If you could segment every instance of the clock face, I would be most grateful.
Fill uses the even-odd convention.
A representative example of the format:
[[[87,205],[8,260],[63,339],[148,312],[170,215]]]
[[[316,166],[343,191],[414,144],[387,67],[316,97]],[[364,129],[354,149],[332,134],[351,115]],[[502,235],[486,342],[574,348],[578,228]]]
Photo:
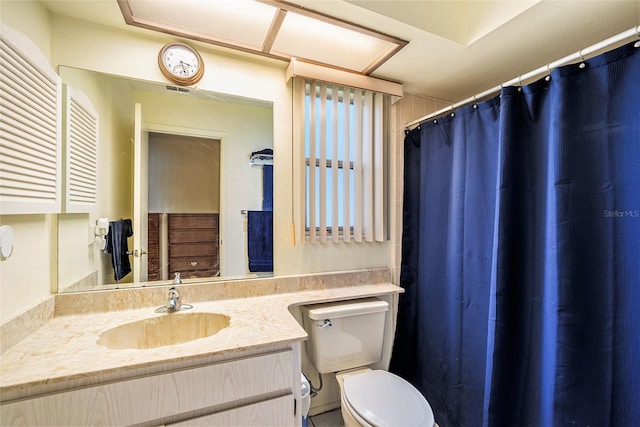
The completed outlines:
[[[160,52],[159,58],[159,63],[161,70],[166,77],[173,82],[178,84],[185,85],[193,84],[201,79],[203,72],[203,66],[201,57],[195,50],[186,45],[178,43],[173,43],[165,46]]]

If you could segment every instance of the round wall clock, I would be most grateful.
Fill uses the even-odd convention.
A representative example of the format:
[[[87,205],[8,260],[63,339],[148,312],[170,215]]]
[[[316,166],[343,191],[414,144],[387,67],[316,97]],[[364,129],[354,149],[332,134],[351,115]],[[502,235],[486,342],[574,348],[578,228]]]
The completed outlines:
[[[179,85],[192,85],[198,82],[202,78],[204,71],[204,64],[200,55],[194,48],[182,43],[171,43],[164,46],[160,51],[158,57],[158,64],[163,75],[172,82]]]

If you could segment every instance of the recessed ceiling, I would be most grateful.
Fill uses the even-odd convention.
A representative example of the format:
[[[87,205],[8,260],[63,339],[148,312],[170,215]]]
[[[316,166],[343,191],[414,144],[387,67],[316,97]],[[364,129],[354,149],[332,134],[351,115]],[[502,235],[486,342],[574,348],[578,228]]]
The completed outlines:
[[[407,41],[361,26],[357,26],[345,21],[285,2],[273,0],[184,0],[179,2],[167,0],[117,0],[127,24],[204,42],[285,60],[292,58],[369,75],[382,64],[406,45]]]
[[[452,1],[412,1],[410,7],[401,7],[399,3],[408,3],[401,0],[397,1],[345,0],[347,2],[391,18],[424,31],[430,32],[460,44],[468,45],[484,36],[540,2],[542,0],[494,1],[466,1],[462,0]]]

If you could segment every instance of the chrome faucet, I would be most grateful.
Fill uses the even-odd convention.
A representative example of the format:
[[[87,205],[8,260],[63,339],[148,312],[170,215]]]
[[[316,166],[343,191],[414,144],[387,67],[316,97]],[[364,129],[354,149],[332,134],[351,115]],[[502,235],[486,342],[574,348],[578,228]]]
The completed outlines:
[[[157,308],[155,311],[157,313],[172,313],[184,310],[192,309],[194,305],[183,303],[182,304],[180,295],[178,291],[175,287],[170,287],[169,292],[168,299],[166,304]]]
[[[173,312],[180,311],[182,305],[181,303],[180,296],[178,290],[174,287],[169,288],[169,293],[168,300],[166,306],[166,312]]]

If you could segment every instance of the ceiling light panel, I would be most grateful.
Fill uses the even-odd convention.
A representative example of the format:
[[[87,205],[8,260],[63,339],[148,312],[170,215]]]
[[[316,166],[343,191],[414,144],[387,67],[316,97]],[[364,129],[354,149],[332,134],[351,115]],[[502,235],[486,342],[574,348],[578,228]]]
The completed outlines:
[[[246,48],[261,49],[274,17],[278,9],[266,4],[250,0],[183,0],[179,2],[172,0],[131,0],[127,2],[133,18],[142,23],[147,23],[155,29],[180,35],[188,36],[192,35],[209,40],[239,45]]]
[[[124,18],[127,24],[236,49],[286,60],[295,57],[314,63],[345,69],[368,75],[404,46],[407,42],[387,35],[321,14],[285,1],[273,0],[159,0],[117,0]]]
[[[273,45],[272,52],[277,55],[301,58],[355,71],[362,72],[382,54],[395,47],[393,43],[328,22],[289,11],[286,16]]]

